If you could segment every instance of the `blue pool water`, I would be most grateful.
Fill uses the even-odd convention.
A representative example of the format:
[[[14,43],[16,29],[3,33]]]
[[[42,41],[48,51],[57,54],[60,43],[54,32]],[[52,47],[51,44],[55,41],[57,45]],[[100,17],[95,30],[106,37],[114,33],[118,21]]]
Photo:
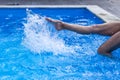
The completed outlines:
[[[89,25],[104,23],[105,22],[93,14],[88,10],[85,8],[32,8],[28,9],[22,8],[0,8],[0,80],[119,80],[120,78],[120,63],[119,59],[120,57],[119,52],[120,54],[120,49],[114,51],[113,54],[116,58],[112,59],[97,54],[97,48],[105,41],[110,37],[106,36],[103,36],[95,34],[86,35],[78,34],[74,32],[68,31],[69,30],[56,31],[53,25],[45,20],[45,17],[49,17],[67,22],[86,26]]]

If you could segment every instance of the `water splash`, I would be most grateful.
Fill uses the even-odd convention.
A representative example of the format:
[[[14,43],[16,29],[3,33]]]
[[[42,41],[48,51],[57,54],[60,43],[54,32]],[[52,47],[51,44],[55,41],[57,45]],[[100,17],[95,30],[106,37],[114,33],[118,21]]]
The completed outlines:
[[[24,27],[24,32],[25,38],[24,36],[23,42],[22,44],[27,48],[31,50],[32,52],[40,54],[40,53],[45,52],[52,52],[54,55],[66,53],[73,53],[74,51],[71,46],[66,45],[64,41],[65,40],[60,39],[57,34],[57,32],[54,28],[54,26],[45,20],[45,17],[39,15],[34,13],[31,12],[33,11],[27,10],[27,16],[26,21],[27,22],[23,23]]]

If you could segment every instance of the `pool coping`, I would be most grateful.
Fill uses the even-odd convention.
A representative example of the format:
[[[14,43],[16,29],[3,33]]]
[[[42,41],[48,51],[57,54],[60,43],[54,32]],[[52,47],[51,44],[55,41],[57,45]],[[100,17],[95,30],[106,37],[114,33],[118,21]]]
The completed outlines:
[[[120,22],[120,18],[119,18],[112,14],[108,12],[100,7],[96,5],[0,5],[0,8],[86,8],[92,12],[94,14],[103,20],[103,21],[108,22]]]

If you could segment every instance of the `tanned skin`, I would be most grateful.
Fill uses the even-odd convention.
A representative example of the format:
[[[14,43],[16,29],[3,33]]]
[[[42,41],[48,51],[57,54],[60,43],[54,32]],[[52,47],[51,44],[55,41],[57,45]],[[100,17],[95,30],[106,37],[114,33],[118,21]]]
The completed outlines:
[[[71,24],[57,20],[49,19],[51,18],[46,18],[46,20],[52,23],[58,31],[61,30],[65,30],[63,29],[69,30],[82,34],[92,34],[90,33],[95,34],[97,34],[111,36],[111,37],[98,48],[98,53],[109,57],[113,56],[111,54],[112,51],[118,49],[116,48],[120,48],[120,22],[116,22],[108,23],[99,24],[92,26],[87,26],[89,27],[73,24]]]

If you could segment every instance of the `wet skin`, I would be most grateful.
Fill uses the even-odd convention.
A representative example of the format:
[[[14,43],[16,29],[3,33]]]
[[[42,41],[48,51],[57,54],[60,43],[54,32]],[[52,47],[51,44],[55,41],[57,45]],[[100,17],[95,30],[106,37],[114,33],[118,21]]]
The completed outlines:
[[[56,26],[54,27],[58,30],[62,30],[66,29],[69,30],[82,34],[92,34],[90,33],[95,34],[97,34],[111,36],[111,37],[98,48],[98,53],[106,56],[110,57],[112,56],[111,52],[114,50],[118,49],[120,46],[120,22],[114,22],[110,23],[98,24],[93,26],[89,26],[87,27],[79,25],[66,23],[58,20],[55,20],[48,18],[45,19],[50,22],[54,25]]]

